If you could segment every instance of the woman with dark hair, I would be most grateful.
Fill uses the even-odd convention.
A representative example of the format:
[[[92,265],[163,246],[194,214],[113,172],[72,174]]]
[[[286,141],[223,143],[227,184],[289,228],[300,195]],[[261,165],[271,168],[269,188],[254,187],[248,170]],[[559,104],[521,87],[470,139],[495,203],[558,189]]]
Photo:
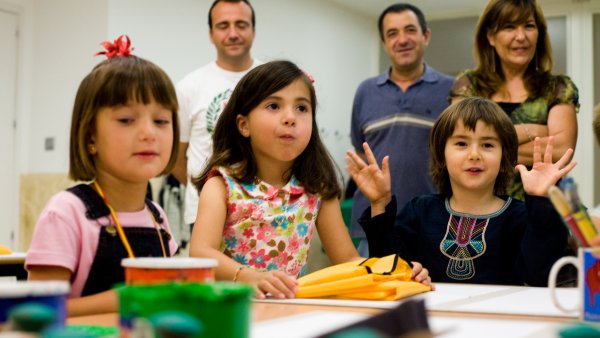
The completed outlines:
[[[552,61],[550,40],[548,34],[546,21],[536,0],[491,0],[480,17],[476,30],[474,51],[477,67],[472,70],[467,70],[460,74],[451,91],[452,103],[469,96],[478,96],[490,99],[498,104],[509,115],[515,126],[518,138],[518,162],[530,167],[533,163],[533,140],[538,136],[544,148],[550,135],[554,138],[553,160],[558,160],[568,147],[575,149],[577,136],[577,126],[576,113],[579,107],[578,89],[567,75],[552,75]],[[519,175],[515,175],[514,181],[509,185],[508,194],[523,201],[523,190]]]

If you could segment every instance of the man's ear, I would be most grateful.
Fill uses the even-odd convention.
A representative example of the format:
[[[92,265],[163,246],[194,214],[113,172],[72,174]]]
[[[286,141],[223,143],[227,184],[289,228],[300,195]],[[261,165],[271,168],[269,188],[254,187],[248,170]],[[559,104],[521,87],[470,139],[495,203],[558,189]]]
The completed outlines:
[[[425,40],[424,38],[425,42],[425,46],[429,46],[428,45],[430,41],[431,35],[431,31],[428,27],[424,33],[423,33]]]
[[[250,132],[248,128],[248,118],[249,117],[238,114],[236,118],[236,123],[238,130],[242,136],[246,137],[250,137]]]

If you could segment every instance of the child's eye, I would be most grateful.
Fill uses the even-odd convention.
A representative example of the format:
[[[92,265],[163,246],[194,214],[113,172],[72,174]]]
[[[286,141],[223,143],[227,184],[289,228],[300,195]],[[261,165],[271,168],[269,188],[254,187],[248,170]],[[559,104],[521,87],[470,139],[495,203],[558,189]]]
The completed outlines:
[[[275,110],[279,108],[279,105],[275,103],[271,103],[267,105],[266,108],[270,110]]]
[[[155,119],[154,122],[159,125],[167,125],[171,123],[171,120],[167,119]]]
[[[129,124],[133,123],[134,119],[132,118],[125,117],[123,118],[119,118],[117,119],[119,123],[125,124]]]
[[[304,105],[299,105],[297,109],[300,112],[309,112],[310,110],[308,106]]]
[[[457,141],[455,144],[456,146],[463,147],[467,146],[467,143],[463,141]]]
[[[484,148],[493,148],[496,146],[492,143],[485,143],[483,144]]]

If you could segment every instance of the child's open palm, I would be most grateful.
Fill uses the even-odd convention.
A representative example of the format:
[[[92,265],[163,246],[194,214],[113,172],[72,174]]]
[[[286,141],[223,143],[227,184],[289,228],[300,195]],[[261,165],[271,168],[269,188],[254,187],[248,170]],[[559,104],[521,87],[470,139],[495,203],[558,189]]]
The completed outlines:
[[[389,167],[389,156],[383,158],[381,170],[379,167],[373,153],[366,142],[362,144],[367,161],[367,163],[357,154],[352,151],[346,152],[347,168],[352,178],[356,183],[358,188],[371,202],[373,206],[378,205],[384,208],[391,199],[391,183]]]
[[[554,139],[551,135],[548,140],[545,152],[542,160],[541,147],[539,138],[534,139],[533,164],[532,169],[528,170],[524,165],[520,164],[515,167],[519,171],[525,192],[530,195],[541,196],[546,196],[548,190],[551,186],[555,185],[558,180],[572,170],[576,166],[576,162],[569,162],[573,152],[570,147],[556,163],[552,163],[552,155]]]

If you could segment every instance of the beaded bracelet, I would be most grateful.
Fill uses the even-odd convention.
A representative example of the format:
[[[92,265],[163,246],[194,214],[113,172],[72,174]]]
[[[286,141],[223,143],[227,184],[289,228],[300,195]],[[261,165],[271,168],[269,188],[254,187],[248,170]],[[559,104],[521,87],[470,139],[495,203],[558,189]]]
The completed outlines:
[[[241,270],[247,267],[243,266],[245,265],[242,265],[238,266],[234,274],[232,282],[237,282],[238,277]]]

